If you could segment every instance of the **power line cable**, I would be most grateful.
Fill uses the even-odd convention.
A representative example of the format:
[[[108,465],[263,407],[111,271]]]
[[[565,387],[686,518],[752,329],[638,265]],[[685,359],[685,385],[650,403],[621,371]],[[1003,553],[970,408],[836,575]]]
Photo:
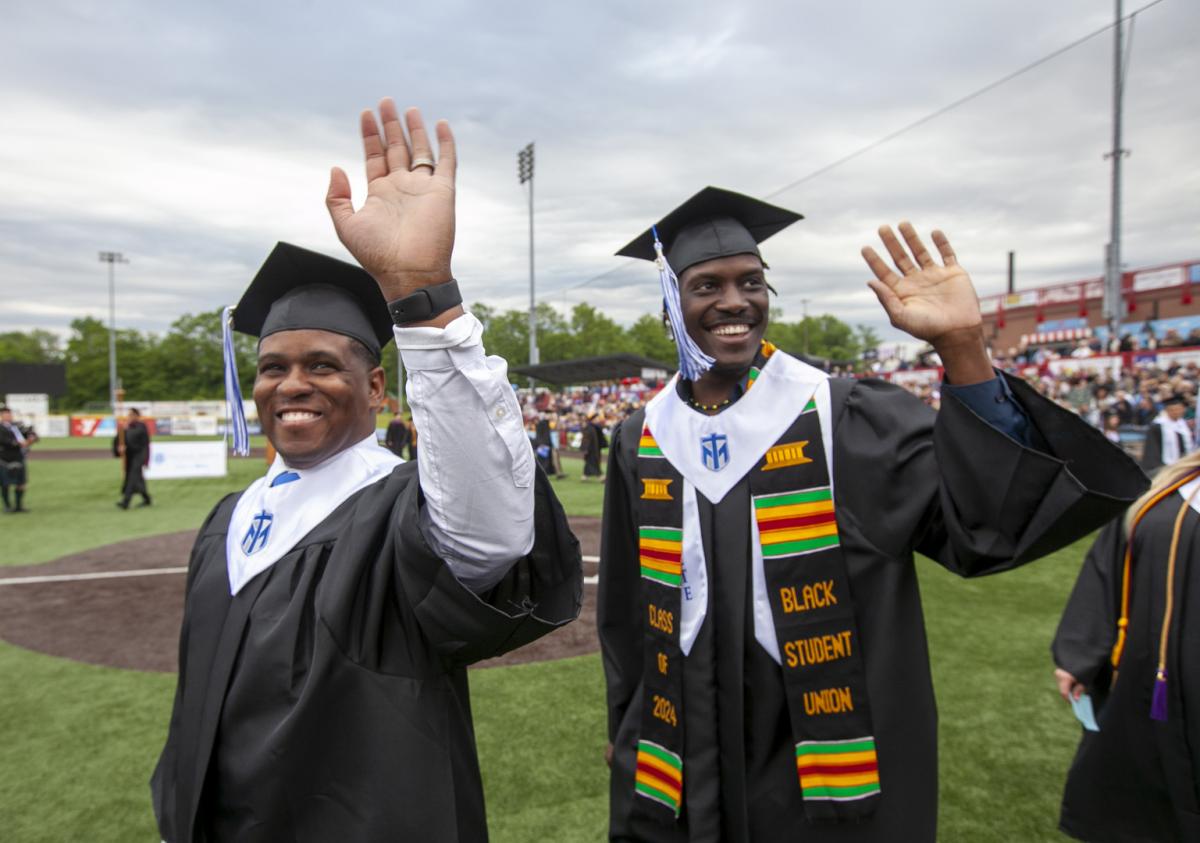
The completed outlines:
[[[765,200],[775,197],[828,172],[947,113],[1044,64],[1112,29],[1118,22],[1113,22],[1106,25],[946,105],[802,177],[760,197]],[[625,269],[638,260],[632,259],[585,280],[549,292],[560,295],[591,284]],[[1142,12],[1165,0],[1154,0],[1122,18],[1120,22],[1133,19]],[[1131,53],[1127,48],[1126,65]]]
[[[850,161],[972,100],[1034,69],[1112,29],[1118,23],[1114,22],[1106,25],[974,91],[910,123],[875,141],[870,143],[827,165],[762,197],[764,199],[772,198]],[[1159,3],[1164,0],[1153,0],[1146,5],[1122,19],[1122,22]]]

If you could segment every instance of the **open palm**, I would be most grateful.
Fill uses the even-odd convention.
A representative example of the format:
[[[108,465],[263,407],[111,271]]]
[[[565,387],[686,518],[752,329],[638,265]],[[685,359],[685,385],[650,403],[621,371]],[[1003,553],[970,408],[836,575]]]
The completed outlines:
[[[932,231],[932,239],[942,259],[940,266],[929,253],[910,223],[902,222],[898,227],[908,247],[907,251],[888,225],[879,228],[879,234],[899,274],[892,270],[872,248],[866,247],[861,252],[876,278],[868,281],[888,315],[892,325],[919,339],[935,344],[938,339],[954,332],[977,328],[982,323],[978,299],[968,273],[960,266],[946,236],[939,230]]]
[[[437,124],[438,160],[434,162],[430,141],[418,109],[409,109],[404,115],[408,138],[391,98],[381,101],[382,139],[373,112],[364,110],[361,120],[368,186],[368,198],[357,212],[353,209],[349,180],[339,167],[332,170],[326,202],[339,238],[364,269],[377,279],[387,299],[399,298],[423,286],[444,282],[451,277],[450,263],[455,233],[455,198],[456,148],[449,127],[443,120]]]

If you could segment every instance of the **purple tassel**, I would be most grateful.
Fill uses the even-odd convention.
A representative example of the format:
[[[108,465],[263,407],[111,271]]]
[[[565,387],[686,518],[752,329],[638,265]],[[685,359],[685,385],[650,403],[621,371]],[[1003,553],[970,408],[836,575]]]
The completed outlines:
[[[1167,683],[1165,670],[1160,670],[1156,676],[1153,689],[1150,715],[1151,719],[1162,722],[1167,722]]]

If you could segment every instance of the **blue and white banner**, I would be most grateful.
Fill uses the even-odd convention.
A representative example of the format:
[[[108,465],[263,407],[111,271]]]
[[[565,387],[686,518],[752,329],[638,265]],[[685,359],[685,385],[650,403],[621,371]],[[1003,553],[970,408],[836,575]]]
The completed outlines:
[[[173,442],[163,442],[157,439],[151,443],[149,464],[145,473],[146,478],[153,480],[204,477],[223,477],[227,474],[226,451],[223,441]]]

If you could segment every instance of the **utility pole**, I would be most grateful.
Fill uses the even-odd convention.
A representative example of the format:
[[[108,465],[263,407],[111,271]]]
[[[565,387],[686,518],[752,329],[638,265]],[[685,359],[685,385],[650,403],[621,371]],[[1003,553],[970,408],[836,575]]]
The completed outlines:
[[[130,263],[120,252],[100,251],[99,260],[108,264],[109,309],[110,313],[109,338],[109,382],[110,404],[113,415],[116,416],[118,382],[117,378],[115,329],[115,276],[114,269],[116,263]]]
[[[1118,332],[1122,314],[1121,284],[1122,280],[1121,257],[1121,160],[1129,152],[1122,148],[1122,107],[1124,78],[1123,55],[1123,27],[1122,0],[1115,0],[1116,24],[1114,30],[1113,75],[1113,132],[1112,151],[1104,157],[1111,158],[1112,169],[1111,182],[1110,238],[1106,250],[1106,268],[1104,314],[1109,326],[1110,340],[1118,338]]]
[[[536,307],[535,300],[534,241],[534,144],[531,142],[518,152],[518,171],[520,184],[529,183],[529,344],[529,365],[536,365],[540,362],[537,341]]]

